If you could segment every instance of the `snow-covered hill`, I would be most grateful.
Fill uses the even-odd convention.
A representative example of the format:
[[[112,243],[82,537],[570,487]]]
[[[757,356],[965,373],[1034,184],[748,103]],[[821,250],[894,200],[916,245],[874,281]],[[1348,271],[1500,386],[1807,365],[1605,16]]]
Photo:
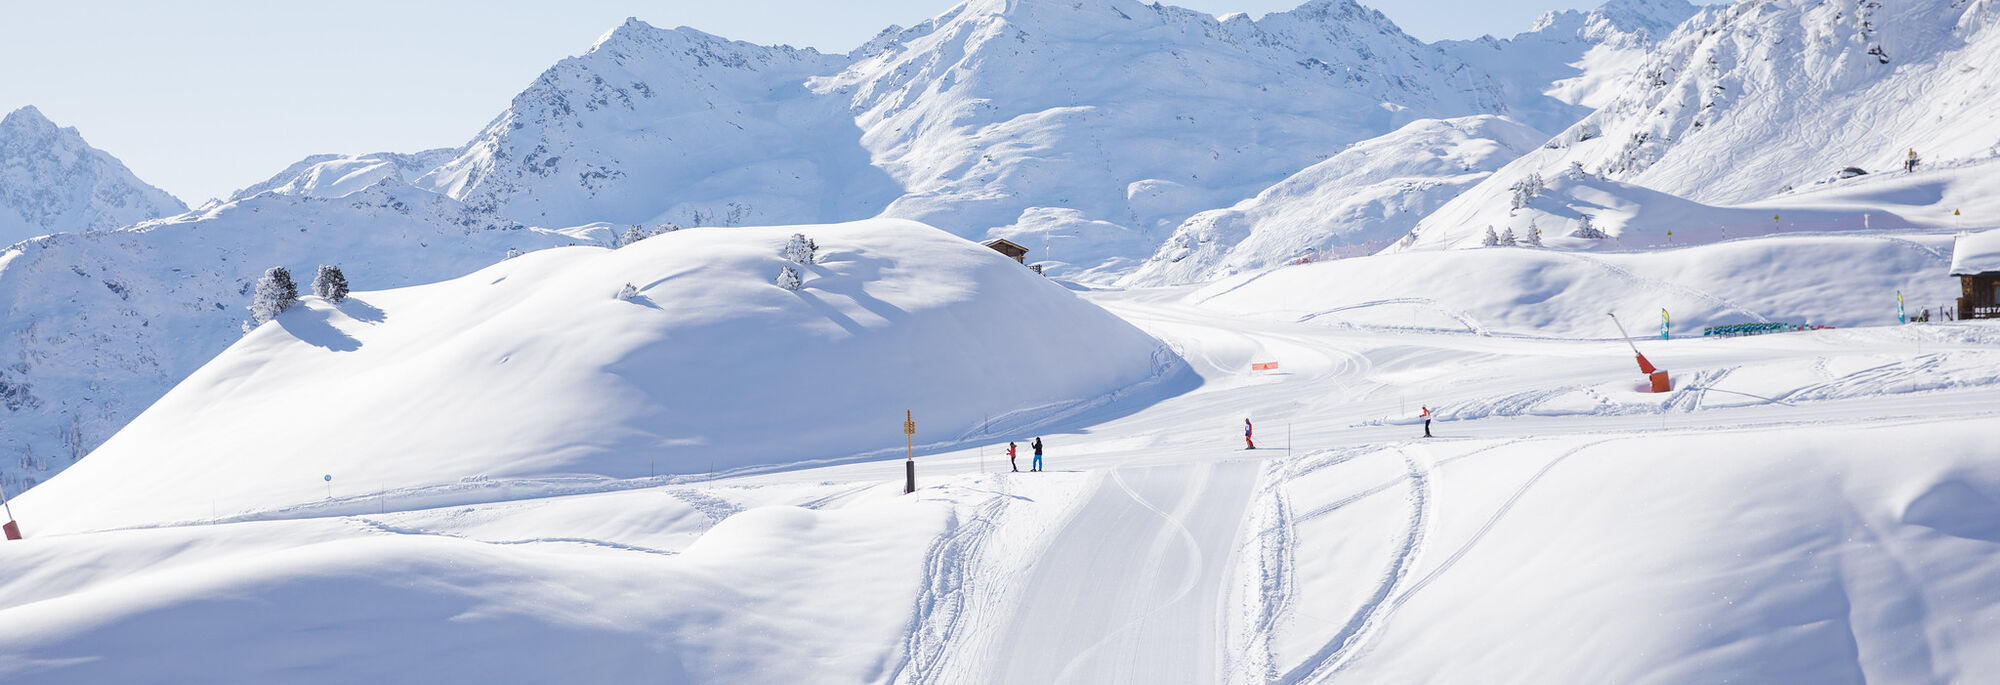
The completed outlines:
[[[0,120],[0,244],[8,244],[40,235],[111,229],[186,211],[186,205],[171,195],[140,180],[114,156],[88,145],[75,128],[58,127],[32,105],[10,113]]]
[[[0,311],[5,311],[0,357],[10,361],[0,372],[0,454],[0,480],[13,492],[51,477],[108,438],[180,380],[241,337],[251,285],[269,266],[287,266],[304,288],[318,264],[340,264],[355,288],[374,289],[419,284],[457,275],[500,261],[509,249],[529,250],[611,238],[606,228],[564,233],[487,223],[455,201],[387,179],[337,197],[272,192],[123,230],[50,235],[0,250]]]
[[[1509,119],[1487,115],[1444,120],[1418,120],[1394,132],[1355,145],[1230,208],[1202,212],[1188,219],[1141,268],[1120,281],[1126,285],[1165,285],[1200,282],[1305,260],[1373,254],[1408,233],[1423,217],[1508,162],[1541,144],[1547,136]]]
[[[1150,336],[994,251],[913,222],[879,220],[811,228],[688,228],[618,248],[578,247],[532,253],[441,284],[357,293],[341,304],[313,299],[258,329],[192,375],[85,460],[23,496],[15,507],[51,532],[131,525],[225,514],[264,513],[319,502],[326,474],[375,488],[449,499],[454,488],[478,492],[478,480],[728,473],[747,467],[887,456],[900,449],[903,411],[919,410],[917,442],[933,448],[987,435],[1038,429],[1134,392],[1178,392],[1186,366]],[[774,285],[786,239],[802,231],[818,244],[820,257],[796,292]],[[107,496],[126,503],[112,510],[94,505]]]

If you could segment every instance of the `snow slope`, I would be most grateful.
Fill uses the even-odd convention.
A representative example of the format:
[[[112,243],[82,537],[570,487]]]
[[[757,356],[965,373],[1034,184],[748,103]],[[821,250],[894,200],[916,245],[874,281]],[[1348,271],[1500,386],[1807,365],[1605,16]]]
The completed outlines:
[[[90,146],[74,128],[58,127],[31,105],[10,113],[0,120],[0,243],[9,244],[39,235],[105,230],[186,211],[186,205],[171,195],[140,180],[114,156]]]
[[[1437,45],[1451,55],[1493,74],[1507,95],[1508,115],[1544,131],[1561,131],[1609,101],[1650,55],[1659,42],[1697,11],[1687,0],[1614,0],[1588,10],[1557,10],[1541,16],[1529,30],[1504,39],[1488,35],[1474,40],[1441,40]]]
[[[327,474],[392,490],[449,489],[467,479],[702,474],[892,452],[904,409],[917,409],[922,441],[949,444],[1000,425],[1014,431],[1048,423],[1140,388],[1175,388],[1180,363],[1152,338],[993,251],[912,222],[885,220],[803,228],[688,229],[614,249],[579,247],[532,253],[441,284],[361,293],[339,304],[313,300],[255,331],[188,378],[83,461],[19,499],[17,510],[35,513],[49,530],[81,530],[196,518],[220,501],[233,512],[264,512],[318,502]],[[773,285],[785,239],[797,230],[813,237],[823,255],[796,293]],[[136,506],[109,512],[90,503],[113,493]],[[638,288],[631,300],[615,297],[628,282]]]
[[[107,439],[177,383],[240,338],[252,285],[270,266],[286,266],[307,290],[317,264],[339,264],[355,289],[409,286],[465,273],[501,260],[509,249],[528,250],[609,239],[609,230],[559,232],[487,223],[455,201],[387,179],[339,197],[270,193],[122,230],[46,236],[0,250],[0,311],[6,311],[0,337],[0,403],[0,480],[12,493],[47,479]]]
[[[1416,248],[1472,246],[1488,225],[1520,224],[1510,189],[1533,177],[1593,176],[1668,197],[1666,204],[1824,209],[1839,198],[1806,197],[1818,185],[1882,187],[1914,147],[1925,160],[1918,173],[1929,186],[1846,204],[1844,217],[1821,215],[1813,220],[1828,226],[1859,227],[1864,213],[1892,211],[1908,226],[1954,225],[1953,212],[1988,197],[2000,136],[2000,93],[1985,76],[2000,48],[1993,3],[1933,0],[1887,5],[1874,2],[1795,2],[1787,0],[1705,8],[1668,38],[1614,99],[1534,152],[1523,156],[1428,217],[1417,229]],[[1599,198],[1556,194],[1557,205],[1606,206]],[[1876,173],[1857,179],[1829,179],[1849,165]],[[1730,224],[1735,217],[1705,217],[1693,223]],[[1642,192],[1624,194],[1629,204],[1647,204]]]
[[[1840,326],[1875,325],[1895,321],[1896,293],[1902,292],[1911,309],[1946,306],[1957,297],[1957,282],[1947,277],[1953,242],[1950,233],[1858,233],[1850,235],[1777,236],[1652,251],[1587,254],[1566,250],[1507,247],[1443,252],[1402,252],[1283,268],[1221,280],[1203,287],[1191,296],[1205,306],[1272,317],[1372,327],[1473,331],[1485,334],[1602,338],[1619,335],[1606,312],[1621,314],[1634,335],[1658,337],[1661,309],[1668,310],[1674,335],[1699,335],[1703,327],[1736,323],[1775,322]]]
[[[1421,218],[1524,152],[1536,148],[1547,136],[1509,119],[1490,115],[1454,119],[1417,121],[1386,135],[1358,143],[1230,208],[1202,212],[1186,220],[1147,262],[1120,282],[1129,285],[1165,285],[1200,282],[1286,264],[1302,258],[1353,256],[1376,252],[1408,233]]]
[[[317,504],[237,517],[226,499],[200,522],[63,535],[45,488],[23,498],[26,540],[0,546],[0,677],[54,683],[155,679],[230,683],[415,678],[445,683],[524,679],[582,682],[1081,682],[1135,676],[1151,682],[1727,682],[1971,682],[2000,667],[2000,473],[1987,447],[2000,416],[2000,329],[1986,322],[1882,326],[1741,338],[1638,341],[1678,379],[1673,393],[1644,394],[1623,342],[1561,335],[1505,335],[1509,321],[1473,319],[1468,332],[1284,317],[1289,290],[1251,299],[1246,289],[1195,303],[1196,288],[1090,292],[1087,297],[1176,349],[1203,381],[1170,396],[1125,394],[1055,427],[1025,427],[919,447],[919,494],[900,496],[901,456],[864,451],[826,465],[721,474],[695,483],[670,477],[494,479],[455,484],[451,494],[381,487],[338,474]],[[735,231],[710,228],[655,238],[609,253],[587,247],[536,253],[460,282],[363,296],[507,288],[544,262],[587,261],[598,282],[624,279],[608,262],[673,260],[644,248]],[[1613,257],[1635,274],[1695,261],[1726,262],[1744,244],[1801,241],[1811,257],[1839,256],[1866,235],[1768,238]],[[1008,474],[998,441],[1047,436],[1048,472]],[[1344,260],[1275,274],[1422,257],[1503,261],[1534,250],[1479,250]],[[356,333],[360,355],[388,344],[389,325],[429,326],[412,312],[384,305],[384,322]],[[980,394],[911,377],[930,394],[918,422]],[[159,500],[71,495],[135,521]],[[1417,407],[1439,409],[1434,439],[1418,439]],[[678,338],[677,344],[723,353],[739,341]],[[467,295],[434,303],[476,313],[492,302]],[[432,429],[414,420],[385,424],[420,443]],[[795,434],[846,426],[801,413]],[[313,409],[299,409],[288,427],[315,436]],[[1243,450],[1243,418],[1255,419],[1260,450]],[[1715,283],[1757,281],[1757,260]],[[591,286],[591,302],[643,308]],[[1251,361],[1282,361],[1277,371],[1250,371]],[[575,414],[547,401],[550,423]],[[282,461],[267,449],[250,472]],[[476,345],[477,328],[451,341]]]

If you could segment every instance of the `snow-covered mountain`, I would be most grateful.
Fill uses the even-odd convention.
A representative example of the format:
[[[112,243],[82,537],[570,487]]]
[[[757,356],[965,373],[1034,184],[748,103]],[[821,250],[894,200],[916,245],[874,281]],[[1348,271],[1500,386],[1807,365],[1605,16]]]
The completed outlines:
[[[1546,13],[1529,30],[1506,39],[1489,35],[1473,40],[1448,40],[1437,43],[1445,51],[1492,74],[1505,92],[1509,115],[1545,131],[1561,131],[1617,95],[1617,91],[1644,62],[1658,42],[1696,13],[1696,7],[1685,0],[1614,0],[1591,10],[1563,10]]]
[[[1408,233],[1423,217],[1502,166],[1545,141],[1546,135],[1505,117],[1484,115],[1444,120],[1418,120],[1394,132],[1359,143],[1231,207],[1199,213],[1185,221],[1146,263],[1120,282],[1126,285],[1163,285],[1199,282],[1295,262],[1375,253]]]
[[[886,33],[860,51],[856,64],[815,87],[852,100],[874,158],[908,189],[886,213],[926,221],[972,237],[1005,237],[1038,250],[1047,243],[1054,259],[1081,269],[1126,270],[1155,249],[1166,233],[1196,211],[1240,200],[1352,143],[1379,135],[1417,118],[1502,110],[1499,94],[1481,73],[1404,34],[1379,14],[1344,0],[1320,0],[1254,22],[1239,16],[1223,22],[1200,12],[1123,0],[1068,2],[974,0],[910,30]]]
[[[339,197],[391,178],[403,184],[408,184],[451,160],[459,151],[454,148],[438,148],[411,154],[385,152],[361,155],[327,154],[312,155],[290,166],[268,179],[235,192],[225,201],[234,202],[266,192],[322,197]]]
[[[886,174],[873,167],[845,105],[807,90],[808,78],[835,72],[847,63],[845,57],[780,46],[770,47],[723,39],[689,28],[662,30],[632,19],[603,36],[586,54],[559,62],[514,99],[511,105],[450,160],[417,182],[488,213],[535,225],[573,225],[601,221],[628,224],[732,225],[857,219],[874,215],[900,192]]]
[[[1916,225],[1949,225],[1954,207],[1939,204],[1957,185],[1987,186],[1986,162],[2000,152],[2000,93],[1989,77],[2000,54],[2000,13],[1992,2],[1929,0],[1885,6],[1872,0],[1823,2],[1781,0],[1705,8],[1673,34],[1607,105],[1440,209],[1417,228],[1416,247],[1471,246],[1487,225],[1520,227],[1530,215],[1515,211],[1514,189],[1539,178],[1550,191],[1541,205],[1572,208],[1571,217],[1620,205],[1615,216],[1635,215],[1646,203],[1638,197],[1616,198],[1591,191],[1575,196],[1549,182],[1556,178],[1589,177],[1639,190],[1613,195],[1658,195],[1710,205],[1779,205],[1812,203],[1790,194],[1826,180],[1846,166],[1896,173],[1912,147],[1925,159],[1916,177],[1941,168],[1928,199],[1908,194],[1890,199],[1900,219]],[[1840,226],[1860,228],[1870,207],[1854,202]]]
[[[186,211],[186,206],[170,194],[141,181],[117,158],[86,143],[76,129],[57,126],[31,105],[7,114],[0,122],[0,244],[12,243],[34,236],[110,229]]]
[[[52,476],[107,439],[189,373],[240,338],[251,286],[269,266],[287,266],[304,288],[318,264],[340,264],[354,288],[379,289],[419,284],[462,274],[500,260],[511,249],[528,250],[609,239],[607,228],[561,233],[488,222],[456,201],[387,179],[336,197],[271,192],[127,229],[52,235],[22,242],[0,252],[0,311],[4,311],[4,335],[0,335],[0,405],[0,479],[14,492]]]

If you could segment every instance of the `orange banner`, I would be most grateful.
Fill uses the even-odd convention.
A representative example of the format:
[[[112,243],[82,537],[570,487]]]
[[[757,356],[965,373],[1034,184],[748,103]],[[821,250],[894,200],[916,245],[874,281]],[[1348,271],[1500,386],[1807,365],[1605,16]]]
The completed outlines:
[[[1254,370],[1274,370],[1278,368],[1279,364],[1276,362],[1265,362],[1261,363],[1253,363],[1251,367]]]

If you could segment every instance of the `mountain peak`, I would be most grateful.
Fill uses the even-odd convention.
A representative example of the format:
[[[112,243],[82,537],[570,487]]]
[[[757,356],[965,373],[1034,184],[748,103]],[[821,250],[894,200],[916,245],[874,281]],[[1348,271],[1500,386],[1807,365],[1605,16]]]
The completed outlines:
[[[27,131],[52,132],[60,128],[33,105],[26,105],[6,115],[5,119],[0,119],[0,131]]]
[[[4,184],[0,182],[0,245],[39,235],[111,229],[187,210],[178,199],[140,180],[114,156],[90,146],[75,129],[58,126],[34,106],[25,106],[0,119],[0,158],[6,161]]]

